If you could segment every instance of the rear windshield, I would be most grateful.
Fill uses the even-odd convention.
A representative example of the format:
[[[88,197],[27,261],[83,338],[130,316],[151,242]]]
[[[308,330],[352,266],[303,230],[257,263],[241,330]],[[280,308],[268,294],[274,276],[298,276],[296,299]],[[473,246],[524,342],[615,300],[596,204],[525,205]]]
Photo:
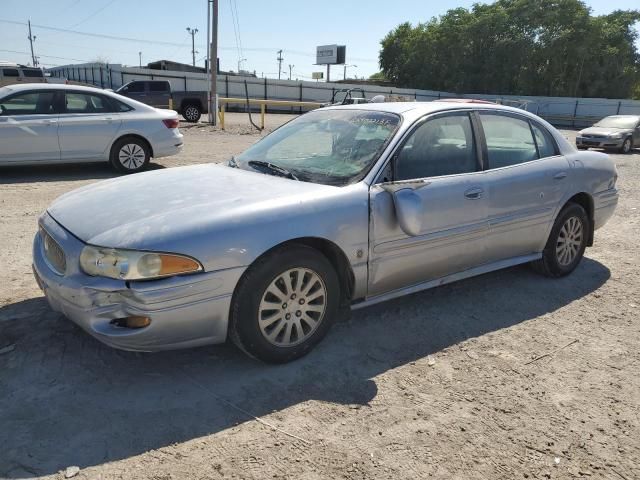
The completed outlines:
[[[38,69],[23,69],[23,75],[26,77],[43,77],[43,73],[42,70]]]
[[[635,128],[638,124],[640,118],[634,117],[619,117],[613,116],[611,117],[607,117],[598,122],[593,126],[598,127],[611,128],[624,129],[628,129]]]

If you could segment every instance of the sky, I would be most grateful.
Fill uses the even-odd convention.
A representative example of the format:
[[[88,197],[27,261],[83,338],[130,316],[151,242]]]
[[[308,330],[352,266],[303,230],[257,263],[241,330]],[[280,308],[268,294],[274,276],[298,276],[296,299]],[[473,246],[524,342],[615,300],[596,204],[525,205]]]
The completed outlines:
[[[316,45],[346,44],[347,72],[348,77],[367,77],[377,71],[380,40],[391,30],[405,21],[415,24],[443,14],[450,8],[469,7],[478,0],[395,0],[325,0],[321,1],[287,0],[219,0],[219,56],[222,70],[238,70],[239,61],[242,68],[272,78],[278,78],[277,50],[283,49],[282,78],[288,78],[290,64],[293,79],[309,79],[313,71],[325,71],[324,67],[314,66]],[[29,64],[31,59],[26,21],[31,20],[35,52],[44,66],[72,64],[98,60],[138,66],[141,51],[143,65],[151,61],[167,59],[188,63],[192,61],[191,36],[185,28],[199,29],[195,36],[196,64],[203,66],[206,54],[207,0],[0,0],[0,60]],[[639,8],[638,0],[586,0],[596,14],[605,14],[617,9]],[[332,79],[343,78],[343,66],[334,66],[331,71]],[[43,27],[71,30],[94,35],[84,35],[48,29]],[[104,35],[126,39],[104,38],[95,35]]]

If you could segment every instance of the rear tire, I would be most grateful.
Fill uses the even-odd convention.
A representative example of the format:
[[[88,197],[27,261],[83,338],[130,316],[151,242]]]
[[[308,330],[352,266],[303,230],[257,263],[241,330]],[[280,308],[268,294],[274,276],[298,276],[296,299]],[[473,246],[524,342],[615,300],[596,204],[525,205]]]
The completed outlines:
[[[110,154],[110,162],[113,167],[120,172],[129,174],[139,172],[143,170],[148,166],[151,157],[149,145],[142,139],[134,137],[123,137],[113,144]]]
[[[194,104],[189,104],[184,107],[182,114],[186,121],[193,123],[197,123],[201,117],[201,109],[198,105]]]
[[[624,141],[622,145],[619,150],[621,154],[626,154],[630,153],[633,147],[633,142],[631,137],[627,137]]]
[[[570,274],[579,264],[586,248],[588,234],[590,226],[588,217],[583,207],[574,203],[569,203],[562,209],[555,222],[550,234],[541,259],[531,263],[537,272],[552,278],[558,278]]]
[[[256,261],[247,271],[238,284],[232,300],[229,325],[229,337],[238,347],[250,356],[269,363],[284,363],[303,357],[325,336],[337,317],[340,298],[339,280],[335,271],[328,259],[315,249],[302,245],[290,245],[277,249]]]

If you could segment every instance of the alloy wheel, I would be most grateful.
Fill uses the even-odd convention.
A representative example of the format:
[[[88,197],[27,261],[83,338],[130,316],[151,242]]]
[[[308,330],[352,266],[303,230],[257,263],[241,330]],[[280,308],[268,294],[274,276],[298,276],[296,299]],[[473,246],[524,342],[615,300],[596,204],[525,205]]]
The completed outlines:
[[[327,304],[327,290],[322,278],[313,270],[306,268],[295,268],[286,271],[276,277],[269,285],[264,292],[258,310],[258,321],[260,330],[266,340],[273,345],[281,347],[289,347],[297,345],[303,342],[313,334],[323,320]]]
[[[187,120],[192,121],[197,121],[198,118],[200,114],[199,110],[195,107],[191,106],[185,109],[185,111],[184,115]]]
[[[119,152],[118,157],[120,163],[128,170],[135,170],[139,168],[144,164],[146,156],[144,149],[140,145],[133,143],[123,145]]]
[[[565,221],[559,233],[556,245],[556,256],[559,264],[564,267],[570,265],[575,259],[579,253],[582,245],[584,229],[581,221],[578,217],[572,216]]]

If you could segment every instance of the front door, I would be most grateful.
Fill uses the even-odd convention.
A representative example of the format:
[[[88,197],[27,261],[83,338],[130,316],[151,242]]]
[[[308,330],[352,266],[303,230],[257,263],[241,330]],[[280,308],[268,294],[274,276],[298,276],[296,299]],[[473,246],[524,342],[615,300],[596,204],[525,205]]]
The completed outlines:
[[[370,193],[371,214],[370,237],[369,296],[374,296],[459,272],[484,263],[486,255],[487,203],[484,175],[480,168],[478,143],[475,137],[470,116],[466,111],[435,116],[419,122],[393,157],[392,180],[372,186]],[[394,191],[410,188],[420,200],[421,222],[417,235],[407,234],[398,223]]]
[[[108,98],[102,95],[79,92],[66,92],[66,107],[59,117],[59,133],[61,158],[65,160],[88,159],[86,160],[106,159],[109,153],[108,149],[115,139],[121,124],[121,118]]]
[[[55,91],[42,91],[19,92],[0,101],[0,163],[4,164],[39,161],[54,161],[60,159],[60,151],[58,141],[58,115],[55,110]]]

